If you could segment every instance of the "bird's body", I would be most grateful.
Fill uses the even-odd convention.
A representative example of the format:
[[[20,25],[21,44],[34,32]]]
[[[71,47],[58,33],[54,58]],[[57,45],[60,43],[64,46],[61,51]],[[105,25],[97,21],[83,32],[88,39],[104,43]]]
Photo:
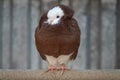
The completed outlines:
[[[75,19],[72,18],[73,12],[71,9],[67,7],[63,5],[58,5],[54,7],[41,17],[40,23],[36,29],[35,34],[35,40],[37,49],[40,54],[41,58],[47,62],[49,67],[53,66],[57,68],[57,67],[61,67],[64,64],[66,67],[66,64],[70,61],[74,60],[76,58],[78,50],[80,43],[80,30],[78,25]],[[70,9],[70,10],[67,11],[69,12],[68,14],[63,10],[64,8],[65,7],[65,9]],[[55,15],[56,20],[50,21],[53,15],[54,17]],[[59,10],[55,12],[54,9]],[[68,11],[72,11],[71,13]],[[49,20],[49,16],[50,14],[50,18]],[[70,16],[65,16],[68,15]],[[53,8],[54,10],[52,10]]]

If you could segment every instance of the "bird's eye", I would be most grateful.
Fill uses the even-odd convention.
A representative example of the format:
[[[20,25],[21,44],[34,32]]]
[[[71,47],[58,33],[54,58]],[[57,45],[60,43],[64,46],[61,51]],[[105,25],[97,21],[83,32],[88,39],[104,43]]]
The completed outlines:
[[[59,16],[55,17],[58,18],[59,18]]]

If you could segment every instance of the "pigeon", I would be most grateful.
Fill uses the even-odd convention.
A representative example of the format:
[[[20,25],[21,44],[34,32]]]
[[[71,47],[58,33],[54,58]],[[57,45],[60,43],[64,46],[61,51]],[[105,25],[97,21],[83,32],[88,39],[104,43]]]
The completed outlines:
[[[57,4],[44,13],[41,17],[38,26],[36,27],[35,34],[35,41],[36,47],[42,59],[46,62],[47,62],[48,68],[53,74],[55,69],[56,70],[57,69],[62,71],[63,74],[64,72],[64,71],[68,69],[67,66],[68,63],[73,61],[75,60],[78,53],[78,49],[80,45],[80,38],[81,32],[77,22],[76,19],[73,18],[74,11],[70,8],[68,6]]]

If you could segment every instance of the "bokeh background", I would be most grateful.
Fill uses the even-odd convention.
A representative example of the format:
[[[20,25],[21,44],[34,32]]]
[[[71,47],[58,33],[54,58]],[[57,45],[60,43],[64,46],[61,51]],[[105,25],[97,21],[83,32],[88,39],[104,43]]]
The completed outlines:
[[[77,19],[79,26],[81,30],[81,45],[79,49],[78,55],[73,65],[73,69],[83,70],[88,69],[119,69],[120,67],[120,0],[0,0],[0,69],[41,69],[46,68],[46,64],[42,60],[37,51],[35,45],[34,36],[35,28],[37,27],[39,20],[41,16],[45,11],[49,9],[50,6],[55,4],[58,3],[66,5],[70,7],[75,11],[74,18]]]

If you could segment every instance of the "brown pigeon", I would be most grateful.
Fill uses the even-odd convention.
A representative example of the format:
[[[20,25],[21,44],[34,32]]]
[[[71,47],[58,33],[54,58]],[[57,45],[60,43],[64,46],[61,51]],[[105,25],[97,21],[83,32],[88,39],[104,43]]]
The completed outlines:
[[[68,62],[75,60],[76,56],[77,56],[78,50],[80,43],[80,37],[81,33],[78,25],[76,20],[73,17],[74,11],[68,7],[64,5],[56,5],[50,9],[45,13],[42,15],[38,26],[37,27],[35,33],[35,41],[37,49],[39,53],[43,60],[47,62],[49,70],[51,70],[54,74],[54,70],[57,69],[61,69],[63,73],[66,68],[67,70],[67,67],[66,66]]]

